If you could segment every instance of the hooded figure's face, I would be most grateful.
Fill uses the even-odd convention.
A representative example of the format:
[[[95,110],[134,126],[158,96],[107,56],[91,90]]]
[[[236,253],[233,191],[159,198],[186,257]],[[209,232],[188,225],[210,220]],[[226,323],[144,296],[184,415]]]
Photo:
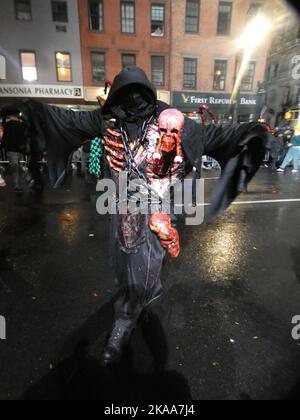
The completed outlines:
[[[154,113],[157,102],[157,98],[156,91],[144,72],[144,71],[135,66],[131,66],[124,69],[115,79],[103,110],[103,115],[111,115],[124,122],[139,122],[148,118]]]
[[[130,89],[128,92],[124,92],[124,97],[123,106],[130,110],[142,105],[145,99],[141,93],[137,91],[133,92],[132,93]]]
[[[152,114],[154,110],[154,103],[153,99],[147,90],[143,86],[135,85],[134,84],[124,88],[119,91],[117,96],[112,104],[111,109],[114,115],[120,119],[127,122],[137,122],[144,119]]]

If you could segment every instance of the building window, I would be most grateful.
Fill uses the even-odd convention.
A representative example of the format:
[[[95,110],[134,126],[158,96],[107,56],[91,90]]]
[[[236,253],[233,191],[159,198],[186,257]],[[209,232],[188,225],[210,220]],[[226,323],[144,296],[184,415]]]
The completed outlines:
[[[197,59],[193,59],[187,58],[185,59],[184,60],[184,76],[183,87],[189,89],[196,89],[197,87]]]
[[[93,83],[98,84],[103,84],[106,80],[106,57],[105,53],[101,52],[91,52],[91,59],[92,77]]]
[[[253,89],[254,80],[256,67],[256,62],[250,62],[248,66],[248,68],[242,80],[241,85],[241,91],[252,91]]]
[[[268,66],[266,72],[266,81],[269,82],[271,78],[271,66]]]
[[[104,13],[103,0],[89,0],[89,27],[91,31],[103,32],[104,30]]]
[[[6,60],[4,56],[0,55],[0,80],[5,80],[6,78]]]
[[[71,82],[72,80],[71,56],[70,53],[62,52],[58,52],[57,51],[56,56],[57,80],[60,82]]]
[[[122,54],[122,67],[123,69],[127,67],[136,65],[136,55],[134,54]]]
[[[37,75],[36,56],[35,52],[27,52],[23,51],[25,52],[20,52],[21,65],[22,69],[22,76],[24,81],[30,82],[37,81],[38,79]]]
[[[121,27],[122,33],[129,34],[135,34],[135,3],[132,1],[121,1]]]
[[[151,58],[152,78],[152,83],[156,86],[164,86],[165,84],[165,57],[161,56],[152,56]]]
[[[56,22],[68,22],[68,13],[67,2],[65,1],[52,1],[52,13],[53,21]]]
[[[165,30],[165,6],[163,5],[153,4],[151,7],[151,35],[160,37],[164,36]]]
[[[231,29],[232,9],[232,3],[230,2],[225,2],[221,1],[219,4],[219,8],[218,25],[217,34],[220,35],[230,35]]]
[[[297,104],[300,104],[300,87],[299,87],[297,92],[296,101]]]
[[[15,0],[15,5],[16,19],[19,21],[30,21],[32,20],[31,1],[32,0]]]
[[[186,20],[185,29],[187,33],[198,33],[199,31],[200,8],[200,0],[187,0],[186,7]]]
[[[214,77],[213,90],[218,91],[224,91],[226,86],[227,68],[227,61],[225,60],[216,60],[215,63],[214,73]]]
[[[279,74],[280,67],[279,63],[278,63],[274,65],[273,70],[273,77],[276,78],[280,75]]]

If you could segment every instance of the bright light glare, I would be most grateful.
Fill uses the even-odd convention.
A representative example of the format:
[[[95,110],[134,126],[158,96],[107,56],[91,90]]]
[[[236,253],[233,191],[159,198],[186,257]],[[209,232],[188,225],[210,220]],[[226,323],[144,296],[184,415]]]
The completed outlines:
[[[241,37],[238,41],[239,47],[243,49],[249,49],[253,50],[255,48],[261,43],[265,41],[266,37],[271,31],[272,25],[271,21],[265,17],[261,15],[257,15],[247,26]]]
[[[240,38],[237,43],[239,48],[243,50],[243,53],[241,65],[236,81],[231,98],[231,102],[235,103],[243,78],[247,70],[250,61],[254,52],[259,45],[265,41],[272,29],[272,22],[268,19],[261,15],[257,15],[247,26],[245,30]]]

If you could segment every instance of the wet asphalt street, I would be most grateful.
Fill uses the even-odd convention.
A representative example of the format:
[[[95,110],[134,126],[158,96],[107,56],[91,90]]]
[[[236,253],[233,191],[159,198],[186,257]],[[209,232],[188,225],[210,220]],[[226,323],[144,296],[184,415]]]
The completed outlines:
[[[197,399],[255,400],[260,399],[291,399],[300,397],[300,343],[292,339],[292,318],[300,312],[300,175],[274,173],[262,168],[248,192],[239,198],[241,203],[232,207],[212,223],[196,227],[181,226],[182,254],[178,261],[168,261],[164,270],[165,294],[144,317],[121,364],[113,369],[104,369],[100,362],[101,351],[112,322],[112,302],[116,294],[108,263],[109,218],[97,215],[95,208],[96,195],[93,186],[85,186],[83,179],[75,177],[72,184],[60,191],[46,190],[41,198],[27,193],[18,197],[10,188],[0,190],[0,314],[6,318],[7,340],[0,342],[0,399]],[[216,179],[205,180],[207,199]],[[219,174],[212,172],[205,176],[214,178]]]

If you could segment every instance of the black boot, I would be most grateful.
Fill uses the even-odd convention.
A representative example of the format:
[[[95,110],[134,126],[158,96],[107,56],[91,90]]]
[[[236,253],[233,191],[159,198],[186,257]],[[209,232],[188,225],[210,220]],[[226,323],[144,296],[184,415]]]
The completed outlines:
[[[120,362],[123,352],[130,339],[132,333],[135,328],[129,328],[124,327],[121,323],[117,322],[116,323],[111,333],[110,337],[104,350],[102,360],[105,365],[111,365]]]

